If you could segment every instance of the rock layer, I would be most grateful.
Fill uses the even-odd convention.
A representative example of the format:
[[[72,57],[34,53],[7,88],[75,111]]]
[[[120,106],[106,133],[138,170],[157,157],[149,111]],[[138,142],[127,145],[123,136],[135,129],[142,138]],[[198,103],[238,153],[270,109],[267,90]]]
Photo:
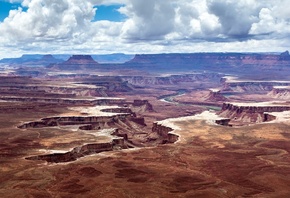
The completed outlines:
[[[290,86],[277,86],[273,88],[267,95],[272,97],[275,98],[285,100],[289,100],[290,98]]]
[[[157,132],[157,134],[164,138],[163,143],[173,143],[177,141],[179,136],[175,134],[169,132],[173,131],[173,129],[169,127],[163,125],[156,122],[154,123],[153,124],[152,131],[155,132]]]
[[[222,107],[222,109],[219,114],[221,116],[226,117],[232,120],[232,121],[244,123],[256,123],[274,120],[274,116],[269,115],[267,112],[281,112],[290,110],[290,106],[286,104],[281,104],[279,105],[275,104],[271,104],[271,103],[259,106],[259,103],[251,103],[247,104],[245,103],[241,105],[238,104],[224,103]]]
[[[51,154],[34,156],[25,158],[28,160],[43,160],[49,162],[58,163],[65,162],[74,161],[79,158],[84,156],[107,151],[111,151],[115,150],[126,149],[128,148],[124,142],[124,140],[121,136],[117,138],[113,138],[111,142],[106,143],[102,143],[86,144],[82,146],[78,147],[76,147],[70,151],[63,153],[55,153]],[[116,129],[112,134],[113,135],[117,135],[118,137],[118,132]]]
[[[66,61],[58,64],[52,65],[50,65],[49,68],[57,69],[62,70],[74,70],[91,69],[97,69],[99,65],[90,55],[73,55]]]

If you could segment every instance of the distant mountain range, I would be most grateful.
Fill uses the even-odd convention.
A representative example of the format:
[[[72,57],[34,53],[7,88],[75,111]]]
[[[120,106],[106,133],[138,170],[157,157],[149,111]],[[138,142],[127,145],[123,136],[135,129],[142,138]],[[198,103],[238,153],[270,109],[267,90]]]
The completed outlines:
[[[39,66],[47,66],[51,64],[55,64],[63,62],[68,60],[72,55],[70,54],[57,54],[49,55],[51,54],[46,55],[40,54],[25,54],[18,58],[5,58],[1,60],[0,59],[0,63],[5,64],[12,66],[30,66],[34,67]],[[120,53],[116,53],[116,54],[93,55],[90,56],[97,62],[100,63],[123,63],[128,61],[134,57],[134,55],[124,54]]]
[[[248,76],[259,76],[260,73],[264,77],[268,75],[274,77],[275,75],[280,76],[285,76],[290,73],[290,56],[288,51],[279,54],[239,53],[199,53],[177,54],[143,54],[137,55],[131,60],[123,64],[122,67],[129,69],[134,69],[138,68],[140,70],[158,72],[187,72],[191,71],[212,72],[218,72],[228,74],[240,74]]]
[[[134,56],[132,55],[121,54],[99,55],[75,55],[71,56],[67,55],[24,55],[20,58],[12,59],[2,59],[1,62],[10,65],[18,66],[21,70],[21,75],[26,71],[28,67],[46,66],[47,71],[95,71],[100,70],[110,72],[110,71],[121,72],[126,75],[131,71],[147,72],[152,74],[165,73],[173,74],[180,72],[213,72],[227,74],[240,75],[246,77],[250,77],[254,79],[284,79],[289,78],[286,74],[290,74],[290,56],[288,51],[279,54],[272,53],[182,53],[160,54],[138,54]],[[30,70],[30,73],[37,71],[41,71],[37,69],[35,70]],[[42,68],[42,73],[44,72]]]

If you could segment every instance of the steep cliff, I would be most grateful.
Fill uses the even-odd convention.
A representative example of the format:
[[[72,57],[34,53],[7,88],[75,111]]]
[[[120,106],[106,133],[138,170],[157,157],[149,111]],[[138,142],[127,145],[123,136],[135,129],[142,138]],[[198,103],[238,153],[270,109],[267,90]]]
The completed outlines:
[[[290,110],[290,105],[285,103],[224,103],[222,107],[222,109],[219,114],[221,116],[231,119],[231,121],[245,123],[257,123],[262,122],[269,121],[274,119],[274,117],[269,115],[268,112],[281,112]]]
[[[82,78],[81,80],[83,84],[92,85],[103,87],[105,88],[105,92],[107,93],[120,92],[127,92],[132,90],[133,88],[127,81],[118,76],[88,76],[90,77]]]
[[[72,55],[67,61],[57,64],[51,65],[47,68],[62,70],[70,70],[68,71],[74,70],[91,69],[97,69],[99,65],[90,55]]]
[[[38,128],[55,126],[62,125],[80,125],[89,124],[98,125],[98,129],[100,127],[111,126],[115,123],[119,122],[124,121],[132,116],[132,114],[124,114],[126,113],[118,115],[110,116],[77,116],[57,117],[42,118],[41,121],[35,121],[26,123],[19,126],[17,127],[21,129],[32,128]]]
[[[157,134],[163,138],[163,143],[173,143],[177,141],[179,136],[175,134],[169,132],[173,131],[173,129],[169,127],[163,125],[156,122],[154,123],[153,124],[152,131],[157,133]]]
[[[237,92],[241,93],[246,92],[267,92],[271,91],[274,87],[279,86],[288,86],[290,85],[290,81],[278,81],[280,80],[275,81],[271,80],[267,81],[257,80],[252,80],[240,79],[233,77],[226,77],[221,79],[222,87],[221,91],[232,92]]]
[[[133,85],[138,86],[146,87],[146,86],[167,85],[174,85],[191,84],[191,83],[203,81],[204,83],[207,82],[212,82],[219,83],[220,79],[224,76],[222,74],[208,73],[199,73],[197,74],[186,74],[178,75],[158,76],[122,76],[122,79]],[[167,70],[170,71],[170,70],[171,69]]]
[[[223,101],[224,102],[228,100],[227,98],[222,95],[220,91],[213,90],[209,90],[211,91],[205,96],[203,98],[205,102],[219,102]]]
[[[282,74],[283,71],[289,71],[290,59],[290,54],[284,53],[279,55],[275,54],[264,54],[252,53],[254,54],[246,53],[195,53],[191,54],[139,54],[135,56],[132,60],[127,62],[126,66],[130,67],[134,67],[138,66],[140,69],[155,70],[170,70],[174,71],[181,70],[208,70],[220,72],[233,73],[247,74],[252,75],[250,71],[258,71],[261,73],[274,74],[275,73]]]
[[[137,113],[150,112],[154,112],[154,110],[152,104],[147,100],[134,100],[133,103],[132,103],[129,105],[132,110]]]
[[[285,100],[289,100],[290,98],[290,86],[274,86],[274,87],[267,95],[272,97],[275,98]]]
[[[35,98],[29,97],[20,97],[14,96],[16,97],[2,96],[3,97],[0,96],[1,101],[2,100],[14,102],[24,102],[47,103],[67,104],[68,105],[112,105],[119,104],[121,105],[126,104],[126,103],[124,99],[112,99],[108,98],[98,99],[77,99],[57,98],[49,98],[33,97]]]
[[[43,66],[47,66],[51,64],[56,64],[64,61],[61,59],[56,58],[52,55],[50,54],[44,55],[38,54],[36,55],[23,55],[19,58],[9,58],[0,60],[0,63],[4,63],[8,64],[12,66],[27,67],[34,67]]]
[[[25,158],[25,159],[30,160],[43,160],[52,163],[60,163],[74,161],[82,157],[93,154],[107,151],[111,151],[116,150],[129,148],[124,144],[124,142],[123,138],[114,138],[116,139],[112,139],[112,141],[107,143],[102,143],[86,144],[82,146],[78,147],[76,147],[70,151],[62,153],[57,153],[42,155],[34,156]]]

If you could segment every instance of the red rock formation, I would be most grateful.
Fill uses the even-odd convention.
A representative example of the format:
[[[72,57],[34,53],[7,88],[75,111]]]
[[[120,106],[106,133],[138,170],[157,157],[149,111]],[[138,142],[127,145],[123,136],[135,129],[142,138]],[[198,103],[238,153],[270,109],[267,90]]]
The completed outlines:
[[[234,53],[205,53],[183,54],[147,54],[137,55],[130,61],[126,63],[127,66],[132,68],[137,66],[142,69],[151,70],[180,70],[188,70],[192,69],[199,70],[208,70],[221,72],[247,74],[254,75],[250,73],[253,71],[259,71],[259,73],[275,74],[278,73],[281,75],[284,73],[280,71],[289,71],[290,57],[287,52],[280,55],[272,54],[256,54]]]
[[[271,112],[281,112],[290,110],[290,106],[286,105],[273,105],[269,104],[267,105],[259,106],[258,103],[255,107],[255,104],[243,105],[242,106],[234,104],[228,103],[224,103],[222,107],[222,109],[219,114],[223,117],[226,117],[232,120],[232,121],[236,121],[246,123],[252,123],[270,121],[274,119],[274,116],[269,115],[264,113]]]
[[[272,90],[274,86],[286,86],[290,85],[290,82],[282,82],[276,81],[278,82],[272,81],[251,81],[245,82],[247,81],[236,82],[232,82],[228,81],[230,82],[225,82],[223,85],[222,91],[233,92],[263,92],[270,91]]]
[[[154,123],[153,124],[152,131],[157,133],[157,134],[163,138],[163,143],[173,143],[177,141],[179,137],[178,135],[171,133],[169,132],[173,131],[173,129],[169,127],[165,126],[161,125],[163,124],[159,124],[156,122]]]
[[[73,148],[72,150],[64,153],[56,153],[44,155],[40,155],[31,157],[27,157],[26,159],[31,160],[44,160],[48,162],[58,163],[62,162],[66,162],[73,161],[84,156],[102,152],[115,150],[126,149],[128,148],[124,140],[128,140],[124,138],[123,138],[121,134],[119,134],[117,129],[110,135],[114,135],[119,137],[117,138],[113,138],[111,142],[103,143],[96,143],[86,144],[82,146]]]
[[[190,83],[204,81],[204,82],[209,81],[218,83],[223,75],[219,74],[209,73],[199,73],[195,74],[184,74],[180,75],[160,76],[122,76],[122,79],[133,85],[138,86],[146,87],[146,86],[167,85],[174,85]]]
[[[232,126],[232,125],[228,123],[232,120],[230,119],[218,119],[220,120],[216,120],[215,123],[220,125],[227,126]]]
[[[53,65],[52,64],[49,68],[57,69],[62,70],[74,70],[91,69],[97,69],[99,65],[96,61],[94,61],[92,57],[89,55],[73,55],[66,61],[65,62]]]
[[[233,112],[240,113],[244,112],[248,113],[252,113],[275,112],[279,112],[286,111],[290,110],[290,106],[287,106],[286,103],[283,107],[283,104],[279,105],[274,105],[276,104],[270,105],[272,104],[261,106],[255,106],[255,104],[249,104],[249,106],[246,106],[246,104],[242,106],[237,105],[229,103],[224,103],[222,107],[222,111],[229,110]]]
[[[103,112],[120,113],[133,114],[134,114],[132,110],[129,108],[107,108],[105,109],[100,110]]]
[[[82,105],[92,105],[90,106],[97,105],[122,105],[127,104],[124,99],[118,99],[118,100],[107,98],[109,99],[103,98],[105,99],[97,99],[93,100],[81,99],[75,100],[75,99],[55,98],[41,98],[33,97],[35,98],[29,97],[1,97],[0,95],[0,99],[7,101],[18,102],[30,102],[43,103],[41,102],[48,103],[52,103],[63,104],[79,106]]]
[[[222,95],[220,91],[210,91],[208,95],[206,97],[205,95],[204,101],[209,102],[222,102],[220,101],[224,102],[228,100],[227,98]]]
[[[44,118],[40,121],[31,122],[18,126],[18,128],[24,129],[29,128],[33,128],[48,127],[60,125],[73,125],[90,124],[94,124],[103,123],[101,124],[109,123],[113,123],[118,121],[119,120],[125,120],[131,117],[133,115],[129,114],[120,114],[122,115],[106,116],[76,116],[58,117],[54,117]]]
[[[96,153],[98,153],[106,151],[112,151],[113,149],[113,144],[112,142],[110,143],[106,143],[86,144],[86,145],[79,147],[77,147],[70,151],[65,153],[55,153],[46,155],[42,155],[30,157],[25,158],[25,159],[30,160],[43,160],[49,162],[58,163],[65,162],[74,161],[79,158],[88,155]],[[124,146],[122,145],[121,145],[122,147]]]
[[[130,108],[135,112],[139,112],[137,113],[144,112],[154,112],[154,110],[152,104],[150,104],[148,100],[134,100],[132,104],[131,103]]]
[[[264,115],[263,122],[267,122],[275,120],[277,118],[275,116],[267,113],[264,113]]]
[[[277,86],[279,87],[274,87],[267,95],[272,97],[275,98],[285,100],[289,100],[290,98],[290,86],[281,87]]]

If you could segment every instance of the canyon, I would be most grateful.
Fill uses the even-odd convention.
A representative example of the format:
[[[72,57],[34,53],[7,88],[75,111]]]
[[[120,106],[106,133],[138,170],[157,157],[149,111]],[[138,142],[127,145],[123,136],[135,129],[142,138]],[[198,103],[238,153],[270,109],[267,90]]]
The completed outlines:
[[[275,112],[280,112],[289,111],[290,109],[289,103],[274,103],[276,102],[270,103],[266,102],[262,103],[263,102],[259,103],[224,103],[220,112],[219,115],[229,118],[229,119],[237,124],[238,123],[249,123],[247,124],[254,123],[258,123],[270,121],[275,120],[275,116],[272,116],[268,113]]]
[[[15,59],[4,59],[0,61],[0,138],[0,197],[205,197],[289,197],[290,149],[289,139],[290,111],[289,95],[290,77],[284,74],[289,73],[290,55],[287,51],[282,53],[200,53],[178,54],[100,55],[98,60],[98,55],[28,55]]]

